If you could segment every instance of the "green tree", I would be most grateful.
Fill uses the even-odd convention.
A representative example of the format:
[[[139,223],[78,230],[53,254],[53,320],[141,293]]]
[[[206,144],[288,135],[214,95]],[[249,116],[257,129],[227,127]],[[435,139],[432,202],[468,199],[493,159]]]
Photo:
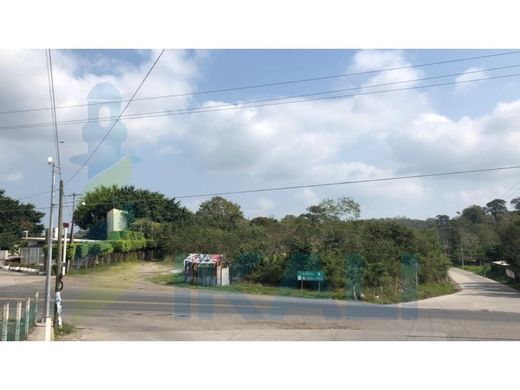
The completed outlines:
[[[41,220],[44,214],[35,210],[35,206],[31,204],[25,204],[20,202],[5,195],[5,190],[0,189],[0,249],[12,249],[22,241],[20,239],[23,231],[27,231],[31,234],[39,234],[44,230]]]
[[[125,186],[119,187],[114,185],[110,187],[101,186],[84,195],[82,204],[76,210],[75,215],[75,219],[78,226],[83,229],[89,229],[89,237],[101,239],[105,238],[106,232],[106,215],[109,210],[115,208],[127,211],[129,216],[129,226],[136,220],[144,218],[154,222],[166,222],[185,223],[191,219],[191,212],[181,205],[177,200],[168,198],[164,195],[158,192],[153,192],[143,189],[138,189],[133,186]]]
[[[487,218],[486,217],[486,209],[480,206],[476,205],[473,205],[464,209],[462,212],[462,218],[466,219],[469,223],[474,224],[485,222]]]
[[[358,219],[360,215],[360,205],[351,198],[349,197],[342,197],[337,200],[329,199],[325,199],[317,205],[314,205],[307,208],[308,213],[303,215],[307,218],[314,222],[320,223],[334,221]]]
[[[520,197],[518,197],[513,199],[509,202],[514,206],[515,210],[516,210],[520,211]]]
[[[494,200],[486,204],[486,211],[497,221],[500,216],[508,213],[508,210],[506,205],[506,201],[501,199],[494,199]]]
[[[198,210],[195,215],[198,223],[208,226],[215,227],[226,230],[232,230],[238,228],[241,223],[245,221],[244,216],[239,205],[232,202],[220,196],[216,196],[207,201],[201,203]]]
[[[160,234],[161,230],[161,225],[159,222],[155,222],[147,218],[142,218],[134,221],[130,227],[131,230],[143,233],[146,239],[151,239],[158,238]]]
[[[435,218],[436,225],[439,236],[443,244],[444,252],[446,255],[449,253],[448,236],[448,232],[450,228],[450,217],[446,215],[437,215]]]
[[[509,262],[515,270],[516,272],[520,272],[520,221],[515,221],[507,226],[501,233],[501,239],[503,255],[503,259]]]

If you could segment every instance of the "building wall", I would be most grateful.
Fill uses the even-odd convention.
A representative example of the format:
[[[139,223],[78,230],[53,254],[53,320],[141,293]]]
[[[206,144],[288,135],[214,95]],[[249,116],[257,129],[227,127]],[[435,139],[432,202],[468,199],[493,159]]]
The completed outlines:
[[[112,209],[107,214],[107,235],[114,231],[123,231],[127,229],[127,212],[122,210]]]
[[[226,286],[230,284],[229,275],[229,267],[226,267],[221,269],[221,286]]]

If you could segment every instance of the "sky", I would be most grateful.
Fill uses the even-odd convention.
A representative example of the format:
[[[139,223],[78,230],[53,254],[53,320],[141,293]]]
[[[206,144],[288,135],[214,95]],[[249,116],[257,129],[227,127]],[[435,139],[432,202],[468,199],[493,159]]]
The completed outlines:
[[[138,118],[123,118],[86,166],[64,188],[67,194],[84,192],[99,176],[164,193],[168,197],[320,183],[519,165],[520,115],[519,75],[475,82],[470,80],[520,73],[520,53],[428,66],[408,66],[508,52],[497,50],[241,50],[166,50],[138,93],[137,98],[171,95],[182,96],[132,101],[124,115],[177,110],[235,104],[232,109]],[[426,218],[442,214],[453,215],[472,204],[482,205],[498,197],[508,200],[520,195],[520,170],[496,172],[254,193],[225,196],[240,205],[247,217],[297,215],[325,198],[351,197],[361,205],[361,218],[397,217]],[[68,181],[98,144],[112,123],[97,117],[117,116],[159,55],[160,50],[52,50],[56,105],[60,107],[57,112],[63,178]],[[22,198],[49,190],[51,173],[46,157],[56,157],[52,126],[27,127],[23,126],[51,122],[51,110],[4,113],[8,111],[51,107],[44,50],[0,51],[0,59],[0,186],[12,198]],[[415,86],[407,90],[257,107],[243,107],[245,102],[286,97],[342,89],[344,94],[392,89]],[[366,74],[264,87],[206,93],[200,92],[362,72]],[[23,200],[44,209],[49,203],[49,193]],[[194,211],[207,197],[179,198],[182,204]],[[430,84],[469,81],[463,83],[427,88],[416,88]],[[59,122],[89,119],[89,124]],[[123,103],[102,102],[123,97]],[[70,218],[71,208],[67,206],[64,219]],[[448,77],[417,81],[427,77],[444,76]],[[379,72],[392,67],[400,70]],[[376,86],[404,81],[408,83]]]

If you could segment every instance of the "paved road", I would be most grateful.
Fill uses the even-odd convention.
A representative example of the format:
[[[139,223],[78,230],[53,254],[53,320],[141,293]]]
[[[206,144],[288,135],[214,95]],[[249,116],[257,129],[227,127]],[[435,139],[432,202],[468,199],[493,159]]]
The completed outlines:
[[[442,309],[459,310],[482,311],[499,312],[520,313],[520,293],[519,291],[487,278],[456,268],[452,268],[449,272],[451,278],[457,282],[461,289],[458,293],[424,300],[419,302],[418,307],[426,309]]]
[[[140,274],[121,284],[98,285],[93,274],[84,278],[67,278],[64,293],[64,320],[76,324],[80,329],[67,339],[74,340],[468,340],[520,340],[520,293],[484,278],[454,269],[450,270],[451,277],[461,285],[462,290],[455,294],[414,303],[395,305],[377,305],[365,303],[239,294],[176,288],[156,285],[147,281],[152,264],[141,264]],[[37,288],[43,293],[43,277],[31,276],[15,276],[0,271],[0,297],[18,297],[27,295]],[[6,277],[12,281],[2,282]]]

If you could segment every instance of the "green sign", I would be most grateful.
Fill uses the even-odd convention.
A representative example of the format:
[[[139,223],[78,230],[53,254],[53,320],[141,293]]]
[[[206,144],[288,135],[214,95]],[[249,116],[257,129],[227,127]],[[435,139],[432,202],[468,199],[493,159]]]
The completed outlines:
[[[323,281],[325,280],[324,275],[324,273],[319,271],[297,271],[297,280],[302,281]]]

